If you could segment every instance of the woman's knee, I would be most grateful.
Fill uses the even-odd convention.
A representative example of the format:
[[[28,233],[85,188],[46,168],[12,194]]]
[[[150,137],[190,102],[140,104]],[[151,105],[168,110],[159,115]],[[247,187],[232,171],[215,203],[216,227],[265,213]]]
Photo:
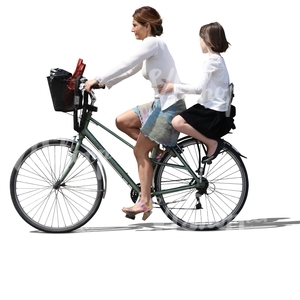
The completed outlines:
[[[133,128],[140,128],[141,125],[138,117],[133,110],[130,110],[120,115],[116,118],[115,123],[118,129]]]
[[[127,113],[124,113],[120,115],[115,119],[115,122],[116,126],[119,130],[123,131],[128,127],[129,127],[130,122],[130,118],[129,118]]]
[[[175,116],[172,120],[172,124],[173,128],[177,130],[180,129],[180,128],[182,125],[183,118],[180,116],[179,115]]]
[[[116,126],[119,130],[124,127],[124,123],[121,117],[122,116],[118,116],[115,120],[115,124]]]

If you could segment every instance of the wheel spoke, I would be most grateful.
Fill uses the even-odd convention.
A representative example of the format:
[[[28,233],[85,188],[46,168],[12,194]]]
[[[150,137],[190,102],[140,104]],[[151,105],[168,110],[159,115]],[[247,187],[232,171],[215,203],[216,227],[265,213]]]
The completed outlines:
[[[188,171],[181,168],[174,167],[175,164],[182,165],[178,158],[171,157],[171,155],[164,157],[161,165],[157,169],[155,175],[155,191],[163,191],[171,188],[175,189],[172,193],[164,193],[158,196],[158,202],[163,211],[172,221],[186,229],[193,230],[206,230],[220,228],[235,218],[242,208],[246,200],[248,189],[248,179],[245,167],[240,157],[235,150],[234,150],[225,143],[225,148],[213,162],[211,165],[206,165],[202,180],[204,187],[197,190],[193,187],[183,191],[176,191],[176,189],[185,186],[188,188],[189,184],[194,181],[191,175]],[[199,167],[199,160],[205,153],[200,154],[204,147],[197,141],[193,139],[188,139],[179,144],[182,151],[182,156],[192,169],[196,171]]]
[[[71,159],[72,153],[70,152],[71,142],[62,140],[52,140],[35,145],[27,150],[17,163],[11,175],[11,191],[12,199],[16,209],[23,219],[35,228],[48,232],[66,232],[71,231],[83,225],[95,214],[101,202],[103,194],[103,185],[101,173],[98,165],[93,156],[82,148],[79,152],[78,158],[75,164],[65,180],[58,189],[53,188],[55,184],[68,165]]]

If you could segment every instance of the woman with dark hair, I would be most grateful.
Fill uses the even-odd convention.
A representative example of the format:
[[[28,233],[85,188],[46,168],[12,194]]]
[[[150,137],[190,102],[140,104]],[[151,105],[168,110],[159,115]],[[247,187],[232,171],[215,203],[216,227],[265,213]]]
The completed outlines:
[[[149,152],[159,144],[167,146],[173,146],[176,144],[179,134],[172,126],[171,122],[174,116],[186,109],[183,93],[174,94],[170,93],[159,94],[157,86],[162,83],[162,78],[169,78],[167,79],[178,84],[180,81],[174,61],[164,41],[159,37],[163,32],[162,19],[158,12],[153,8],[148,6],[144,6],[136,10],[133,15],[132,31],[135,35],[136,39],[142,41],[137,49],[135,49],[129,57],[123,59],[111,69],[104,72],[92,80],[88,80],[85,85],[85,90],[90,91],[94,84],[103,85],[110,88],[122,80],[135,74],[141,70],[145,79],[149,80],[154,91],[154,98],[152,101],[142,105],[138,105],[117,117],[116,124],[118,128],[136,141],[134,149],[134,154],[137,162],[141,188],[140,198],[134,206],[122,209],[128,218],[134,219],[136,214],[143,213],[143,220],[146,220],[151,213],[152,209],[151,189],[153,173],[153,167],[149,157]]]
[[[200,46],[203,53],[208,55],[207,59],[204,63],[202,70],[202,75],[196,84],[182,84],[163,79],[164,83],[157,86],[161,94],[173,92],[175,94],[200,94],[200,97],[195,105],[182,112],[172,120],[173,127],[180,132],[184,133],[201,141],[207,146],[207,155],[203,157],[202,162],[210,164],[217,156],[223,148],[224,144],[221,138],[231,130],[235,128],[233,117],[234,117],[234,109],[229,117],[226,114],[230,105],[229,84],[230,84],[228,71],[224,59],[220,53],[225,52],[230,45],[226,38],[225,32],[223,28],[218,22],[214,22],[202,26],[199,33],[200,39]]]

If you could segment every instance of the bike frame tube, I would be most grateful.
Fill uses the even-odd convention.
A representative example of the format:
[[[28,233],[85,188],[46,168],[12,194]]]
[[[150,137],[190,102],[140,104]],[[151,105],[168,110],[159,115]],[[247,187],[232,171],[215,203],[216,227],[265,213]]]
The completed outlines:
[[[139,193],[140,192],[140,188],[125,171],[119,164],[110,154],[105,148],[89,130],[85,128],[81,132],[81,134],[85,136],[90,142],[101,154],[108,162],[111,166],[121,177],[126,183],[136,191]],[[127,145],[130,146],[130,144],[126,142]],[[118,137],[115,133],[116,137]],[[121,136],[120,139],[122,140]]]
[[[116,138],[121,141],[125,144],[133,149],[134,148],[132,144],[131,144],[114,132],[105,126],[101,123],[94,119],[95,118],[90,117],[89,120],[96,125],[100,127],[104,130],[112,135]]]
[[[114,158],[98,140],[87,127],[90,121],[94,124],[100,127],[107,132],[125,144],[133,149],[133,145],[128,142],[117,134],[93,118],[88,114],[84,125],[82,129],[79,134],[79,138],[76,144],[73,156],[69,165],[57,183],[57,186],[62,183],[65,178],[72,168],[76,161],[78,156],[78,152],[84,138],[87,138],[91,144],[95,147],[122,179],[132,188],[138,193],[140,193],[140,188]],[[153,159],[153,163],[160,165],[165,165],[176,168],[180,168],[185,169],[191,174],[193,178],[195,183],[190,185],[179,187],[173,189],[169,189],[161,191],[153,191],[150,195],[155,196],[163,194],[172,193],[176,191],[187,190],[193,188],[198,188],[201,184],[198,177],[181,156],[175,151],[176,154],[180,161],[181,161],[182,165],[170,164],[162,163]]]
[[[128,174],[108,152],[105,148],[89,130],[86,127],[81,133],[85,135],[88,139],[104,157],[129,186],[133,188],[138,192],[140,192],[140,188],[136,185],[132,179]],[[167,165],[171,167],[185,169],[192,175],[195,182],[195,184],[186,186],[178,187],[175,189],[171,189],[160,191],[153,191],[151,196],[155,196],[163,194],[172,193],[175,191],[186,190],[192,187],[197,188],[201,184],[198,177],[195,173],[180,155],[176,151],[172,151],[175,152],[182,164],[183,165],[169,164],[163,163],[156,161],[152,161],[158,165]],[[96,120],[91,117],[90,116],[89,120],[96,125],[100,127],[128,146],[133,148],[133,145],[129,143],[114,132]]]

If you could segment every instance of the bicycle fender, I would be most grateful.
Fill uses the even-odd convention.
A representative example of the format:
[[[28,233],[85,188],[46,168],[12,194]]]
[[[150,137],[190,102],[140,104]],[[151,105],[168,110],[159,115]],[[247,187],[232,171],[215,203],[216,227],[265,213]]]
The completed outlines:
[[[247,159],[247,157],[243,155],[231,144],[225,140],[223,140],[227,147],[231,148],[232,149],[240,156]],[[180,138],[177,143],[179,144],[180,142],[190,139],[194,139],[193,137],[187,136],[183,136],[185,137]]]
[[[231,144],[225,140],[224,139],[224,144],[226,144],[226,146],[232,149],[240,156],[247,159],[247,157],[243,155]]]

